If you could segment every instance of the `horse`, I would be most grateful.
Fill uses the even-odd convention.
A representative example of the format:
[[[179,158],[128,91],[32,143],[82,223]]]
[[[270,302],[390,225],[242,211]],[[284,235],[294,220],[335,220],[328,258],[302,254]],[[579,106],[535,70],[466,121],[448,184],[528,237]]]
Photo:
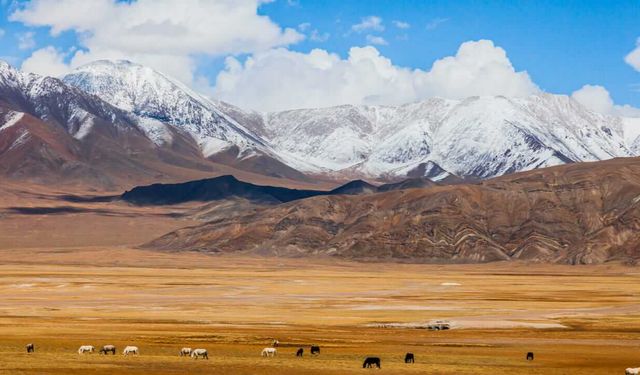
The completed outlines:
[[[206,349],[194,349],[190,354],[192,358],[197,359],[200,357],[201,357],[208,360],[208,353]]]
[[[296,357],[301,357],[303,356],[304,350],[303,348],[299,348],[296,353]]]
[[[28,353],[36,352],[35,351],[35,347],[33,343],[30,343],[26,345],[27,354]]]
[[[276,348],[270,347],[263,349],[261,355],[263,357],[272,357],[276,356],[277,352]]]
[[[91,353],[93,353],[95,349],[94,346],[90,345],[81,345],[78,350],[78,354]]]
[[[116,353],[116,347],[113,345],[105,345],[100,349],[99,353],[107,355],[110,351],[114,356]]]
[[[310,347],[310,353],[314,355],[316,354],[320,354],[320,347],[315,345]]]
[[[379,370],[381,367],[380,362],[381,362],[379,357],[367,357],[364,362],[362,367],[365,368],[371,368],[375,365]]]
[[[279,340],[275,339],[273,339],[272,343],[272,347],[278,347],[279,345]]]
[[[137,355],[139,354],[139,350],[137,346],[126,346],[123,351],[123,355],[128,356],[126,355],[132,354]]]
[[[627,368],[625,371],[625,375],[639,375],[640,373],[640,367],[636,368]]]
[[[412,353],[406,353],[404,361],[406,363],[415,363],[414,354]]]
[[[190,356],[192,352],[192,349],[187,347],[183,347],[180,351],[180,356]]]
[[[532,352],[528,352],[526,356],[526,359],[527,361],[534,360],[534,353]]]

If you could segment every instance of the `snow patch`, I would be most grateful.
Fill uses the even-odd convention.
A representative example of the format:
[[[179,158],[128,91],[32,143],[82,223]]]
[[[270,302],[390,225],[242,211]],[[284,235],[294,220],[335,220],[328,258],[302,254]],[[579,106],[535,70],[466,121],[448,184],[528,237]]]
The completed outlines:
[[[12,111],[6,116],[5,121],[5,123],[1,126],[0,127],[0,131],[5,130],[13,126],[19,122],[23,117],[25,113],[21,112]]]
[[[173,137],[170,131],[166,125],[160,121],[150,118],[138,117],[138,124],[140,128],[145,134],[154,144],[158,146],[162,146],[166,144],[172,144],[173,141]]]

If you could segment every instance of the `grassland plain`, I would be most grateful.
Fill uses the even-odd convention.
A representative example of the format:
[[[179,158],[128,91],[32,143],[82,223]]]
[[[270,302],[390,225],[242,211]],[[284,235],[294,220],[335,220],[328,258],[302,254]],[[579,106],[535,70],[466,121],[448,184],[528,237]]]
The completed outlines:
[[[361,367],[365,355],[381,356],[383,374],[623,374],[626,367],[640,366],[640,269],[614,264],[595,266],[540,265],[513,262],[478,265],[422,265],[344,262],[326,259],[293,259],[250,257],[211,256],[195,253],[170,253],[138,250],[134,247],[172,230],[197,223],[190,214],[198,205],[141,208],[116,202],[80,201],[67,195],[88,196],[107,193],[6,184],[0,190],[0,374],[338,374],[367,373]],[[84,344],[99,346],[111,343],[118,346],[118,356],[77,355],[77,348]],[[184,346],[208,348],[210,361],[180,358],[177,351]],[[434,319],[448,319],[455,325],[451,331],[435,332],[414,328]],[[260,358],[260,352],[275,337],[281,341],[277,358]],[[137,357],[123,357],[121,352],[125,345],[138,345],[142,353]],[[402,360],[406,351],[416,354],[416,364],[406,366]],[[321,345],[321,356],[308,356],[310,344]],[[303,345],[308,351],[302,359],[295,357],[295,350]],[[29,342],[36,344],[36,352],[28,355],[23,346]],[[525,353],[533,350],[536,360],[527,363]]]
[[[362,373],[361,362],[367,354],[382,357],[382,374],[623,374],[626,367],[640,365],[640,272],[636,268],[614,265],[576,267],[504,263],[485,265],[412,265],[263,258],[215,257],[198,254],[158,253],[114,246],[110,247],[0,250],[3,263],[0,267],[0,372],[10,374],[188,374],[208,373],[231,374],[339,374]],[[119,347],[118,356],[78,355],[76,349],[83,344],[98,346],[111,343]],[[179,358],[178,351],[183,346],[208,348],[210,361]],[[415,328],[433,319],[449,319],[456,329],[438,332]],[[260,358],[260,352],[275,337],[281,341],[277,358]],[[313,344],[321,345],[322,355],[295,358],[295,349]],[[123,357],[120,352],[125,345],[138,345],[142,353],[137,357]],[[416,354],[416,364],[406,365],[402,360],[406,351]],[[23,346],[30,341],[36,343],[36,353],[27,355]],[[533,362],[524,360],[528,350],[537,354]]]

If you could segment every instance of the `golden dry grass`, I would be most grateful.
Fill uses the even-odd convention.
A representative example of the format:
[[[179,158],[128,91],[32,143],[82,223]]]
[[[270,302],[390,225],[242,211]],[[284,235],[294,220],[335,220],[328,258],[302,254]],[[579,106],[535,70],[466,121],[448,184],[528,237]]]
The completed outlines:
[[[0,374],[336,374],[368,373],[360,367],[365,355],[382,357],[382,374],[622,374],[627,366],[640,366],[640,269],[614,265],[574,267],[546,265],[508,264],[438,266],[339,262],[324,260],[222,257],[142,251],[131,248],[174,229],[194,223],[179,215],[195,206],[141,208],[119,203],[79,203],[62,200],[64,194],[90,195],[95,193],[3,184],[0,194]],[[375,325],[424,323],[432,319],[449,319],[460,328],[440,333],[411,328],[380,328]],[[116,344],[120,350],[117,356],[78,355],[76,351],[81,344]],[[11,207],[68,207],[78,208],[76,212],[54,214],[17,214]],[[209,348],[210,361],[180,358],[177,351],[183,346]],[[275,336],[282,342],[277,358],[263,359],[258,354]],[[297,347],[320,344],[323,353],[317,357],[294,358]],[[140,357],[122,357],[121,349],[130,343],[141,348]],[[416,365],[405,365],[401,360],[408,350],[416,354]],[[34,341],[37,353],[27,355],[23,345]],[[534,351],[537,359],[528,363],[524,358],[527,351]]]
[[[150,374],[218,373],[231,374],[337,374],[362,373],[361,361],[368,354],[382,357],[383,373],[476,374],[623,374],[624,368],[640,364],[640,311],[639,307],[640,271],[622,266],[571,267],[511,264],[439,266],[427,265],[376,264],[252,258],[210,257],[197,254],[161,254],[123,248],[1,251],[5,264],[0,267],[0,373],[111,374],[115,373]],[[142,350],[139,357],[79,355],[75,352],[80,344],[137,345]],[[462,328],[441,332],[409,328],[383,328],[366,326],[371,324],[424,322],[439,318],[449,319]],[[208,348],[212,358],[208,361],[179,358],[177,352],[183,346]],[[275,359],[260,358],[259,353],[275,336],[283,343]],[[294,358],[296,348],[319,343],[323,353],[317,357]],[[415,352],[418,363],[407,366],[401,361],[406,351]],[[28,355],[24,351],[25,343],[34,341],[38,352]],[[562,325],[567,328],[537,329],[539,324]],[[524,361],[526,351],[536,352],[534,362]]]

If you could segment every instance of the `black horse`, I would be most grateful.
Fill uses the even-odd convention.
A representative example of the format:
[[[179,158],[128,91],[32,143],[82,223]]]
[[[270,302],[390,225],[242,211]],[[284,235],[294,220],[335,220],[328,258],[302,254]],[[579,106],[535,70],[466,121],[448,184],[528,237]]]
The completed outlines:
[[[298,357],[302,357],[303,355],[304,350],[303,348],[299,348],[296,353],[297,358]]]
[[[27,354],[28,353],[36,352],[35,351],[35,347],[33,343],[30,343],[26,345]]]
[[[113,345],[104,345],[99,351],[100,355],[101,354],[107,355],[110,351],[114,356],[116,353],[116,347]]]
[[[532,352],[528,352],[526,356],[526,360],[534,360],[534,353]]]
[[[380,362],[381,362],[379,357],[367,357],[364,362],[363,364],[363,368],[372,368],[373,366],[377,366],[377,368],[381,368]]]
[[[406,353],[404,361],[406,363],[415,363],[414,354],[412,353]]]
[[[310,351],[310,352],[313,356],[315,354],[320,354],[320,348],[321,347],[313,345],[315,346],[311,346]]]

